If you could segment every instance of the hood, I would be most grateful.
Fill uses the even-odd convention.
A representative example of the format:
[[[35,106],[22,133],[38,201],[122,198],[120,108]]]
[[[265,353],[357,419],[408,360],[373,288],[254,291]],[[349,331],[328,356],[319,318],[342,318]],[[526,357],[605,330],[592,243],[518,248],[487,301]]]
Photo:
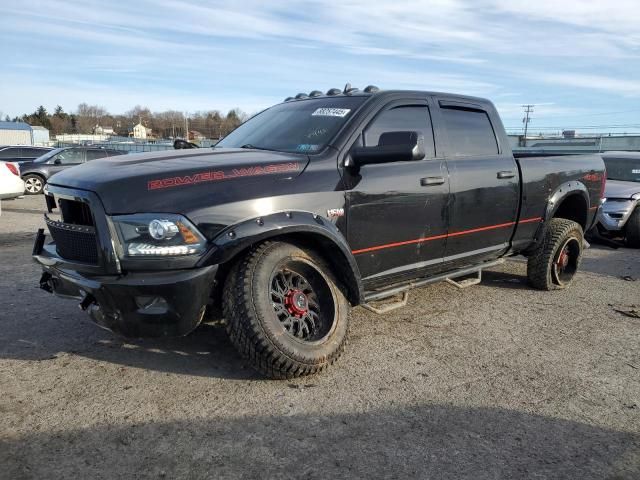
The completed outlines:
[[[630,196],[640,193],[640,182],[634,182],[614,180],[607,180],[605,190],[605,198],[618,198],[627,199],[632,197]]]
[[[246,149],[196,149],[192,150],[177,150],[117,156],[93,161],[60,172],[49,178],[49,183],[58,186],[94,191],[100,198],[108,214],[148,212],[184,213],[208,204],[221,204],[271,193],[286,188],[282,182],[289,182],[303,171],[310,159],[305,155]]]

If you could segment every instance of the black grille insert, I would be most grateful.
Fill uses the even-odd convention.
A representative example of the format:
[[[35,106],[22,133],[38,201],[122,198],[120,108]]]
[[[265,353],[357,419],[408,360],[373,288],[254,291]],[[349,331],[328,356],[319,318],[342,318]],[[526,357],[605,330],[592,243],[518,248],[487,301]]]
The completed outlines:
[[[95,226],[90,207],[87,203],[80,201],[64,199],[59,199],[59,203],[62,219],[65,224],[89,226]]]
[[[76,225],[60,222],[45,218],[49,231],[55,242],[57,252],[62,258],[85,263],[94,264],[98,264],[98,252],[95,228],[91,226]]]

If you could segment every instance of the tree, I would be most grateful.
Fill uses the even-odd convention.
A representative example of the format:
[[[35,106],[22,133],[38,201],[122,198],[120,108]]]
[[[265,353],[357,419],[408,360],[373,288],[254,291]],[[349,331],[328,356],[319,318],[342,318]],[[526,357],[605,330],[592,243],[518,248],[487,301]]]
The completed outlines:
[[[72,124],[70,116],[66,113],[60,105],[57,105],[54,111],[54,114],[50,117],[51,129],[51,134],[56,135],[64,133],[68,133],[72,131]]]
[[[78,107],[76,115],[76,127],[79,133],[92,133],[96,125],[100,125],[103,118],[109,114],[104,107],[93,105],[89,105],[85,103],[81,103]]]

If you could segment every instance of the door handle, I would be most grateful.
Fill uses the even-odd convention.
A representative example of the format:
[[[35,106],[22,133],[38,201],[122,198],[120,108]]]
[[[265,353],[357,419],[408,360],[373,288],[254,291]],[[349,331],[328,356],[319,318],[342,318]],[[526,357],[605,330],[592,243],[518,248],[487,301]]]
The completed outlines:
[[[515,177],[515,173],[512,171],[501,171],[497,172],[497,178],[500,179],[506,179]]]
[[[434,177],[425,177],[420,179],[420,185],[423,186],[428,186],[441,185],[445,183],[445,181],[444,177],[440,176],[436,176]]]

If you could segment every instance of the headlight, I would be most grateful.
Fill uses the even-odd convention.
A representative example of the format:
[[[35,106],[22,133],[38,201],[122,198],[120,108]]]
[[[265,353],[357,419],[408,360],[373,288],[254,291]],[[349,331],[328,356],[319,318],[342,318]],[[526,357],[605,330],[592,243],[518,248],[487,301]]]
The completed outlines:
[[[206,245],[206,240],[193,224],[181,215],[171,214],[137,214],[133,215],[124,215],[111,217],[126,256],[177,256],[199,254],[205,251]]]

